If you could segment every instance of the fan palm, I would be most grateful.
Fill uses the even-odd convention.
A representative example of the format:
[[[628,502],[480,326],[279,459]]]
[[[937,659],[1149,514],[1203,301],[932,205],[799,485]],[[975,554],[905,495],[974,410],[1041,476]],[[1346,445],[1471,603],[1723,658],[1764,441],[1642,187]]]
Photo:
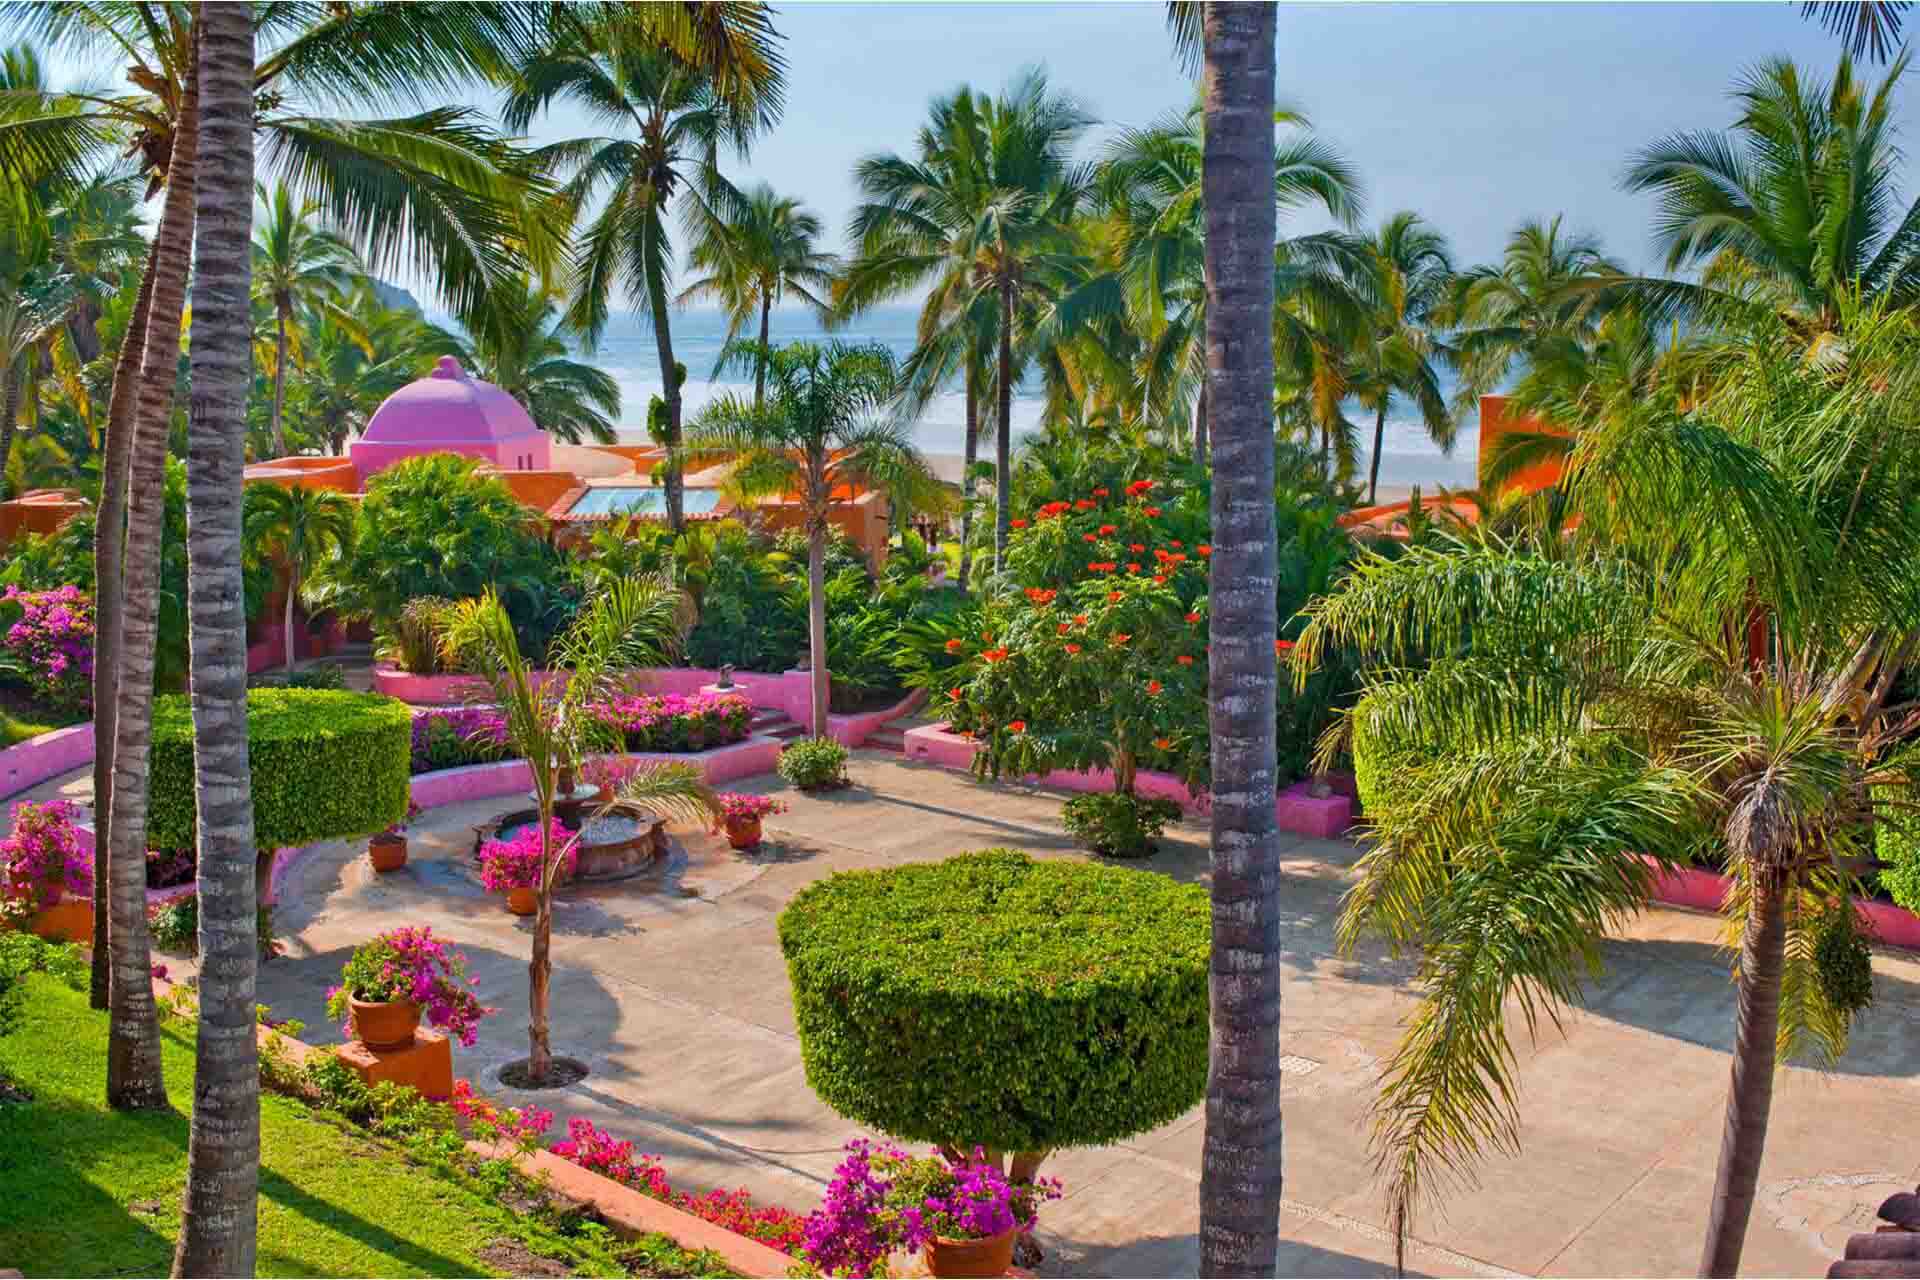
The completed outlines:
[[[618,383],[598,367],[571,359],[560,321],[559,292],[524,279],[500,285],[486,321],[472,328],[462,359],[479,376],[501,387],[525,408],[537,426],[571,445],[590,440],[611,444],[617,437],[614,423],[620,413],[621,399]]]
[[[484,682],[487,698],[505,716],[509,747],[526,760],[532,777],[541,835],[541,863],[529,969],[530,1051],[525,1074],[535,1087],[547,1081],[553,1060],[548,1025],[553,893],[566,861],[566,846],[551,842],[560,773],[571,775],[589,753],[611,745],[594,707],[619,689],[619,674],[634,667],[665,664],[678,655],[690,619],[685,596],[663,577],[612,582],[593,598],[556,642],[548,666],[568,672],[565,681],[537,679],[538,659],[522,653],[512,621],[494,591],[451,606],[442,641],[448,668],[473,672]],[[690,820],[712,816],[714,801],[698,766],[669,764],[640,770],[623,786],[617,804]]]
[[[830,289],[839,264],[836,257],[814,247],[823,230],[820,218],[794,198],[779,196],[770,185],[763,183],[742,193],[737,208],[730,213],[701,221],[690,256],[692,266],[707,273],[682,290],[677,300],[681,305],[705,296],[720,302],[729,322],[724,341],[731,343],[757,315],[761,348],[770,344],[770,309],[791,294],[825,317],[831,309]],[[765,366],[755,363],[755,405],[764,401]],[[697,205],[689,205],[697,216],[712,212]]]
[[[1714,312],[1764,306],[1790,314],[1810,340],[1834,330],[1850,293],[1906,307],[1920,300],[1920,200],[1908,205],[1897,192],[1899,165],[1893,93],[1909,62],[1903,52],[1876,86],[1857,80],[1850,57],[1842,56],[1830,85],[1807,79],[1789,59],[1770,59],[1738,78],[1732,92],[1740,114],[1729,132],[1701,131],[1670,135],[1637,153],[1624,178],[1627,190],[1653,193],[1659,200],[1654,232],[1670,271],[1699,269],[1699,281],[1635,281],[1635,290],[1658,315],[1677,310]]]
[[[770,381],[768,398],[757,406],[730,394],[712,403],[688,428],[685,448],[689,453],[730,455],[735,463],[730,481],[744,493],[794,495],[801,506],[808,543],[809,634],[812,711],[810,729],[817,738],[829,734],[825,582],[825,562],[831,503],[849,500],[862,488],[918,490],[934,483],[905,426],[878,416],[897,391],[898,373],[890,353],[880,345],[794,343],[774,350],[736,343],[736,354],[765,363]]]
[[[297,204],[284,184],[270,190],[256,183],[256,194],[266,213],[254,232],[252,246],[252,288],[271,305],[275,325],[273,396],[269,429],[278,457],[288,453],[283,423],[290,324],[297,310],[315,309],[338,300],[357,274],[358,263],[351,247],[340,237],[313,224],[319,208],[313,201]]]
[[[262,562],[276,562],[286,573],[284,616],[286,670],[292,671],[295,661],[295,603],[302,585],[320,566],[351,547],[355,529],[355,504],[344,495],[334,491],[259,482],[247,488],[242,537],[251,555]]]
[[[944,345],[939,356],[918,362],[911,403],[924,405],[947,376],[962,375],[968,391],[968,438],[978,431],[976,370],[991,368],[996,405],[996,562],[1003,557],[1010,527],[1011,403],[1026,352],[1016,359],[1016,326],[1036,295],[1061,284],[1077,247],[1069,224],[1088,191],[1089,172],[1070,163],[1070,150],[1093,121],[1072,98],[1052,93],[1042,70],[1024,71],[995,99],[965,87],[934,101],[918,136],[915,160],[891,154],[866,157],[855,168],[863,199],[854,214],[852,232],[857,250],[835,298],[845,315],[912,289],[929,290],[920,314],[918,343]]]
[[[1364,270],[1353,284],[1368,308],[1366,341],[1348,354],[1356,398],[1376,413],[1366,501],[1375,503],[1386,418],[1396,396],[1404,397],[1416,408],[1427,435],[1447,453],[1455,439],[1456,421],[1441,390],[1436,362],[1451,355],[1434,330],[1435,319],[1445,304],[1454,273],[1445,238],[1411,211],[1400,211],[1363,240],[1361,256]]]
[[[1852,355],[1844,368],[1804,361],[1795,329],[1778,317],[1735,337],[1729,367],[1691,409],[1660,393],[1581,432],[1572,467],[1571,506],[1586,522],[1573,555],[1561,538],[1413,548],[1397,561],[1365,560],[1333,595],[1312,605],[1298,652],[1303,668],[1336,644],[1354,643],[1376,664],[1351,722],[1356,751],[1385,764],[1374,837],[1340,924],[1343,944],[1377,928],[1397,946],[1420,947],[1420,1004],[1384,1074],[1373,1145],[1398,1226],[1435,1181],[1468,1177],[1485,1148],[1511,1152],[1519,1142],[1517,1060],[1501,1010],[1512,996],[1530,1028],[1577,997],[1604,934],[1648,903],[1657,874],[1700,856],[1722,861],[1736,886],[1726,906],[1728,943],[1739,951],[1732,1080],[1702,1274],[1733,1275],[1754,1199],[1775,1061],[1798,1050],[1836,1056],[1864,996],[1815,953],[1864,956],[1848,899],[1853,861],[1871,849],[1873,786],[1915,786],[1889,755],[1910,717],[1892,700],[1920,628],[1920,578],[1905,550],[1920,534],[1920,475],[1908,439],[1920,338],[1905,315],[1881,311],[1844,319]]]
[[[711,76],[638,35],[627,23],[612,19],[581,24],[517,64],[502,118],[518,131],[557,102],[577,101],[595,122],[630,135],[570,139],[535,152],[538,164],[570,175],[559,202],[574,218],[604,191],[603,205],[588,224],[573,257],[578,293],[567,319],[592,345],[603,335],[616,289],[645,304],[658,354],[664,409],[661,435],[670,452],[681,440],[682,399],[669,322],[669,284],[676,262],[668,218],[677,202],[687,223],[696,228],[723,220],[740,199],[717,170],[720,149],[728,146],[743,156],[753,136],[773,123],[777,104],[725,94]],[[664,476],[667,518],[677,532],[684,523],[683,478],[670,462]]]

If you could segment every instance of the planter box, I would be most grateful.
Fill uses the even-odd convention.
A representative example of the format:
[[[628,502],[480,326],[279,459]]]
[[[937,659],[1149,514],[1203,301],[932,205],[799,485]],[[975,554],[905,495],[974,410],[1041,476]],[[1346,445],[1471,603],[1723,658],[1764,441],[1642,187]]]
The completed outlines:
[[[413,705],[426,706],[451,706],[487,699],[487,686],[480,678],[465,674],[418,675],[402,671],[392,664],[375,664],[372,673],[372,691]],[[554,678],[554,672],[538,671],[531,675],[536,688]]]
[[[93,930],[93,915],[90,899],[65,897],[58,903],[39,912],[30,923],[29,930],[41,938],[74,942],[87,946],[91,946]]]

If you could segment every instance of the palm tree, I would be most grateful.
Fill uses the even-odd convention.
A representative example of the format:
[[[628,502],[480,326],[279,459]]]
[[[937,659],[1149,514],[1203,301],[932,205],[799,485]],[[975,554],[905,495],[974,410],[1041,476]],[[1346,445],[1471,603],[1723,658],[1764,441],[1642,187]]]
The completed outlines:
[[[200,928],[195,1080],[184,1210],[172,1270],[174,1276],[254,1275],[259,1155],[259,1074],[255,1041],[257,963],[254,824],[249,786],[246,644],[242,578],[242,478],[245,462],[246,406],[251,387],[250,248],[253,101],[251,4],[204,5],[200,46],[201,154],[197,184],[189,438],[189,608]]]
[[[723,95],[709,75],[615,21],[582,22],[518,64],[502,116],[509,128],[523,132],[536,116],[558,102],[577,100],[595,121],[633,135],[572,139],[536,151],[537,164],[573,175],[561,192],[561,205],[575,218],[605,190],[605,201],[588,226],[574,254],[579,293],[567,318],[594,346],[605,331],[613,292],[619,287],[636,301],[644,299],[655,339],[664,393],[663,441],[671,451],[680,443],[682,402],[669,325],[668,286],[675,265],[668,216],[677,198],[689,223],[697,226],[721,219],[739,198],[717,170],[719,151],[725,145],[743,156],[752,137],[776,118],[766,100]],[[677,532],[684,524],[683,479],[670,462],[664,476],[668,522]]]
[[[861,488],[886,489],[931,485],[931,477],[904,424],[877,417],[898,389],[898,370],[885,347],[834,342],[824,346],[798,342],[774,350],[736,342],[740,355],[764,363],[771,382],[769,397],[758,407],[730,394],[714,402],[689,427],[685,447],[689,454],[729,454],[736,460],[731,482],[749,494],[794,494],[801,504],[808,541],[810,679],[812,690],[812,731],[817,738],[829,735],[824,557],[830,528],[829,514],[836,492],[849,497]]]
[[[247,488],[243,524],[243,541],[253,554],[279,563],[286,571],[284,628],[286,669],[291,673],[295,663],[295,602],[301,587],[321,565],[350,548],[355,532],[355,504],[339,492],[261,482]]]
[[[1900,35],[1906,12],[1911,6],[1911,0],[1802,0],[1802,17],[1816,18],[1829,33],[1840,37],[1853,57],[1871,56],[1874,61],[1884,63],[1893,51],[1900,47]]]
[[[140,270],[148,245],[141,231],[138,214],[137,173],[122,164],[94,170],[61,196],[48,211],[47,227],[59,273],[67,278],[74,292],[64,324],[77,364],[85,365],[101,357],[101,343],[96,327],[104,313],[107,300],[123,288],[129,272]]]
[[[1856,81],[1851,58],[1843,55],[1830,85],[1807,80],[1789,59],[1770,59],[1737,80],[1732,94],[1741,111],[1730,132],[1684,132],[1660,140],[1636,155],[1625,176],[1627,190],[1654,193],[1660,201],[1654,230],[1670,271],[1699,269],[1699,281],[1636,281],[1636,291],[1660,314],[1675,310],[1719,312],[1763,306],[1791,314],[1809,341],[1834,330],[1851,293],[1905,307],[1920,301],[1920,200],[1908,205],[1897,193],[1898,156],[1893,94],[1909,62],[1902,53],[1876,87]]]
[[[830,310],[830,289],[839,266],[837,258],[814,247],[823,230],[819,217],[795,198],[780,196],[764,182],[742,193],[737,210],[722,218],[702,221],[690,258],[694,268],[708,273],[683,289],[676,301],[683,305],[702,296],[719,300],[729,320],[725,340],[731,344],[757,313],[760,346],[769,346],[771,308],[791,293],[825,317]],[[764,400],[765,367],[755,364],[755,405]],[[691,205],[696,217],[711,211]]]
[[[850,314],[883,299],[931,285],[918,327],[921,344],[941,340],[963,344],[951,359],[932,361],[929,369],[945,374],[990,368],[996,403],[996,566],[1004,556],[1011,516],[1011,401],[1025,361],[1016,361],[1015,328],[1037,295],[1064,283],[1066,261],[1078,261],[1070,224],[1088,189],[1089,173],[1070,162],[1071,147],[1094,121],[1073,99],[1051,93],[1043,71],[1030,68],[992,100],[965,87],[933,102],[918,139],[916,161],[890,154],[867,157],[855,169],[865,200],[855,211],[852,232],[858,251],[835,298],[843,314]],[[968,377],[968,438],[977,431],[974,378]],[[920,396],[930,396],[939,384],[919,378]]]
[[[621,397],[618,382],[597,367],[571,359],[561,331],[557,290],[538,287],[525,279],[498,286],[488,319],[472,329],[461,359],[476,375],[501,387],[520,403],[539,427],[561,440],[575,445],[589,439],[610,444],[617,438],[614,422],[620,413]]]
[[[341,306],[308,313],[302,320],[303,341],[297,373],[294,424],[337,455],[344,455],[350,437],[363,430],[369,418],[387,396],[426,373],[439,356],[461,351],[457,338],[424,320],[416,311],[385,308],[368,288],[352,293]]]
[[[1280,916],[1275,789],[1276,615],[1270,592],[1226,589],[1225,584],[1275,582],[1279,563],[1273,512],[1274,444],[1272,427],[1275,204],[1271,194],[1274,169],[1275,16],[1271,6],[1209,3],[1203,17],[1205,139],[1202,170],[1206,228],[1208,410],[1213,434],[1212,556],[1209,674],[1214,807],[1211,820],[1213,933],[1211,961],[1212,1021],[1200,1205],[1201,1275],[1271,1275],[1275,1265],[1282,1180],[1279,1048],[1280,988]]]
[[[63,330],[74,292],[65,279],[45,277],[45,262],[41,270],[8,279],[0,289],[0,468],[4,468],[11,455],[21,408],[26,363],[35,358],[49,338]]]
[[[481,598],[452,605],[442,642],[449,669],[471,670],[484,681],[489,699],[505,715],[509,743],[531,768],[542,837],[542,876],[538,885],[530,963],[528,1080],[537,1088],[550,1077],[552,1060],[549,1032],[549,988],[551,973],[552,895],[566,861],[566,846],[554,847],[551,836],[560,773],[572,775],[587,753],[608,746],[593,706],[617,690],[619,673],[635,667],[669,662],[677,655],[690,619],[685,596],[665,578],[615,581],[594,598],[556,643],[550,666],[570,673],[565,681],[536,680],[536,663],[522,654],[511,619],[491,588]],[[691,820],[712,815],[714,801],[697,766],[669,764],[638,772],[622,789],[619,804]]]
[[[255,184],[266,215],[253,237],[253,286],[271,305],[275,321],[274,386],[269,430],[279,457],[289,453],[282,424],[290,326],[296,310],[314,309],[339,299],[357,272],[357,258],[345,240],[313,224],[319,208],[312,200],[297,204],[284,184],[271,189]]]
[[[1533,1025],[1574,999],[1600,959],[1599,939],[1648,903],[1657,874],[1702,855],[1722,857],[1736,887],[1724,909],[1739,959],[1731,1083],[1702,1275],[1734,1275],[1755,1196],[1776,1059],[1802,1049],[1837,1056],[1871,985],[1850,899],[1852,860],[1870,853],[1877,785],[1911,802],[1920,781],[1891,755],[1908,729],[1906,710],[1891,696],[1915,654],[1920,584],[1905,548],[1920,534],[1920,473],[1899,447],[1914,400],[1920,340],[1908,316],[1880,308],[1844,318],[1845,368],[1805,361],[1788,317],[1732,337],[1729,368],[1689,410],[1668,387],[1579,431],[1569,495],[1584,523],[1571,549],[1564,534],[1410,550],[1394,563],[1371,559],[1310,612],[1299,652],[1309,663],[1334,645],[1356,643],[1375,665],[1351,723],[1354,745],[1392,771],[1340,930],[1347,946],[1366,928],[1420,948],[1420,1004],[1383,1076],[1373,1137],[1398,1227],[1436,1173],[1451,1181],[1485,1151],[1518,1147],[1517,1061],[1501,1010],[1511,995]]]
[[[1367,340],[1349,355],[1357,399],[1376,413],[1367,502],[1375,502],[1386,418],[1396,396],[1406,397],[1417,408],[1428,436],[1446,452],[1453,446],[1456,424],[1440,389],[1436,358],[1451,355],[1434,332],[1435,317],[1444,308],[1454,273],[1445,238],[1412,211],[1400,211],[1364,240],[1362,258],[1366,269],[1354,286],[1368,304]]]

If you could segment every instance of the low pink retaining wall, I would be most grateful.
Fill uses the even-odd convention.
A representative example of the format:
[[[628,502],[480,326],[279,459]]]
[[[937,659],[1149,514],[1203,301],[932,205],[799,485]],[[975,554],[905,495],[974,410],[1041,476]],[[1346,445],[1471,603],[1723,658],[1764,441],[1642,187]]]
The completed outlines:
[[[733,680],[753,707],[781,711],[809,731],[813,731],[810,671],[802,669],[777,673],[733,672]],[[715,669],[671,667],[646,669],[638,673],[646,691],[662,694],[692,695],[705,686],[717,683],[721,674]]]
[[[925,700],[925,690],[914,690],[909,696],[889,708],[855,715],[829,715],[829,736],[850,749],[861,746],[871,735],[890,722],[919,708]]]
[[[532,777],[527,760],[516,759],[465,766],[416,775],[411,781],[412,803],[424,808],[531,791]],[[624,760],[650,764],[678,762],[700,765],[709,783],[718,784],[775,770],[781,745],[777,739],[754,734],[737,743],[696,753],[638,753],[598,757],[603,760]]]
[[[1713,913],[1720,911],[1731,885],[1729,877],[1702,868],[1688,867],[1656,875],[1653,895],[1656,900],[1672,905]],[[1920,916],[1894,904],[1873,899],[1856,897],[1854,903],[1856,910],[1869,926],[1876,941],[1889,946],[1920,950]]]
[[[49,732],[0,750],[0,794],[10,796],[77,768],[91,764],[94,756],[94,727],[89,722]]]
[[[487,697],[487,689],[484,681],[472,675],[458,674],[418,675],[405,672],[389,664],[376,664],[372,672],[372,691],[413,705],[428,706],[459,705]],[[533,674],[536,687],[553,678],[554,673],[542,671]]]
[[[1351,798],[1337,794],[1314,798],[1307,783],[1298,783],[1281,793],[1276,799],[1276,819],[1282,829],[1293,833],[1324,837],[1340,835],[1352,825]],[[969,770],[980,745],[940,725],[919,727],[904,734],[906,757],[958,770]],[[1135,791],[1141,795],[1172,800],[1191,814],[1207,811],[1207,796],[1193,797],[1182,780],[1158,771],[1142,770],[1135,773]],[[1113,789],[1114,779],[1110,769],[1086,771],[1057,770],[1029,781],[1041,785],[1082,792],[1101,792]]]

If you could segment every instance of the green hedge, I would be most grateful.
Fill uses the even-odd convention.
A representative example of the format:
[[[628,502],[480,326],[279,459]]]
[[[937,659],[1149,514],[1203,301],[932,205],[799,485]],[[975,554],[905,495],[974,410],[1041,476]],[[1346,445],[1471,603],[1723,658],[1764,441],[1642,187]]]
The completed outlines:
[[[902,1139],[1021,1151],[1104,1144],[1152,1129],[1185,1113],[1204,1096],[1208,1059],[1209,902],[1205,889],[1149,872],[1063,861],[1036,862],[1023,853],[998,848],[930,864],[837,874],[800,892],[779,918],[808,1082],[822,1099],[845,1117]]]
[[[367,835],[404,819],[408,808],[412,717],[406,704],[378,695],[344,691],[262,688],[249,691],[249,746],[256,843],[262,849],[298,846],[326,839]],[[175,695],[155,698],[148,846],[158,849],[183,849],[193,846],[195,813],[191,714],[187,698]]]
[[[1369,729],[1369,714],[1379,693],[1370,693],[1359,700],[1350,713],[1350,750],[1357,794],[1363,816],[1377,817],[1389,811],[1410,769],[1429,760],[1417,751],[1391,752]]]
[[[1920,910],[1920,808],[1920,787],[1903,784],[1882,784],[1873,788],[1873,798],[1876,802],[1875,850],[1880,866],[1877,873],[1879,884],[1899,906],[1909,910]],[[1887,763],[1901,769],[1920,769],[1920,747],[1909,747],[1890,758]]]

